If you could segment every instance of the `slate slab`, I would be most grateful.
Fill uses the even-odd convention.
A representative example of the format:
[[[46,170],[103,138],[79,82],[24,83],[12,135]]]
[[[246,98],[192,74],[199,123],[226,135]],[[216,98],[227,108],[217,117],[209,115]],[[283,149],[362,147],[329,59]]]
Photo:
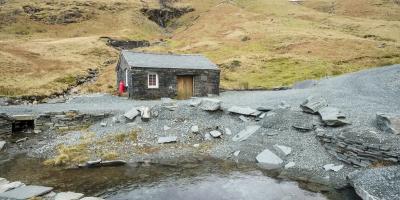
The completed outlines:
[[[159,137],[158,139],[158,143],[160,144],[169,143],[173,143],[177,141],[177,137],[175,136],[168,136],[164,137]]]
[[[22,186],[6,192],[2,193],[0,193],[0,199],[8,199],[23,200],[39,196],[43,195],[52,191],[53,189],[52,187],[48,187],[31,185],[29,186]]]
[[[5,141],[0,141],[0,151],[3,149],[6,143]]]
[[[137,116],[140,114],[140,113],[137,108],[132,108],[132,109],[125,113],[124,115],[127,119],[132,120]]]
[[[0,185],[0,193],[4,192],[20,187],[25,185],[24,183],[17,181],[15,182],[11,182],[4,184]]]
[[[275,169],[280,168],[283,162],[283,160],[278,156],[268,149],[266,149],[259,154],[258,154],[256,158],[257,162],[261,165],[262,168],[269,169]]]
[[[241,131],[231,139],[236,142],[236,141],[241,142],[239,141],[243,141],[245,140],[253,134],[258,130],[259,130],[260,126],[256,125],[251,125],[253,126],[248,126],[243,130]]]
[[[67,192],[62,192],[58,193],[55,197],[55,200],[78,200],[84,196],[85,195],[81,193]]]
[[[282,145],[275,144],[273,147],[275,148],[275,150],[285,156],[289,155],[292,151],[292,148]]]
[[[255,109],[253,109],[249,107],[245,107],[233,106],[228,109],[228,112],[236,114],[251,116],[257,116],[261,114],[261,112]]]
[[[316,97],[310,96],[312,97],[308,97],[300,106],[300,107],[303,111],[304,112],[313,114],[317,114],[319,110],[328,106],[328,104],[326,100],[324,98],[320,97]]]
[[[320,108],[319,113],[324,124],[328,126],[332,126],[334,127],[341,126],[345,125],[350,124],[346,119],[346,117],[339,109],[332,107],[325,107],[321,109]]]

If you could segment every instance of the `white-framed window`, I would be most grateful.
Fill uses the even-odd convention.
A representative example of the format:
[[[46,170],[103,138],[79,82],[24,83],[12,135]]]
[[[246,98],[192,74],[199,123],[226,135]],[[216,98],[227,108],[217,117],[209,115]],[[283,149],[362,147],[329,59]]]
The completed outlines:
[[[148,76],[148,88],[158,88],[159,86],[158,74],[154,73],[149,73]]]
[[[125,86],[128,87],[129,86],[128,81],[128,69],[125,69]]]

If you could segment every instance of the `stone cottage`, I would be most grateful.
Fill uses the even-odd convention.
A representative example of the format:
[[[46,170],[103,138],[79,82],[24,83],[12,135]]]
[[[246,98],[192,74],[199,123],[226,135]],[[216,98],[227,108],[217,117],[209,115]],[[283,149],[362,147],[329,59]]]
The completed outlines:
[[[135,99],[156,99],[166,97],[181,99],[187,99],[194,96],[196,97],[205,96],[210,94],[219,95],[219,83],[220,71],[215,64],[205,57],[201,55],[186,55],[145,53],[123,50],[120,55],[118,63],[116,67],[117,77],[117,86],[122,80],[124,83],[130,98]]]

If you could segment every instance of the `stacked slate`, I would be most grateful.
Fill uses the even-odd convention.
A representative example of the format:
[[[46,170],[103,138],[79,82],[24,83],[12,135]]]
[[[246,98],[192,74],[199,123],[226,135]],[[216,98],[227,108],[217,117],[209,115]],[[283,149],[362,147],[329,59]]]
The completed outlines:
[[[12,125],[13,119],[11,117],[4,113],[0,113],[0,135],[5,134],[11,134],[12,132]]]
[[[317,137],[329,153],[333,155],[338,159],[346,163],[351,164],[357,167],[367,167],[376,162],[386,162],[399,163],[400,157],[400,139],[397,135],[387,134],[378,134],[367,131],[356,132],[346,131],[339,134],[335,134],[328,132],[321,132],[317,133]]]

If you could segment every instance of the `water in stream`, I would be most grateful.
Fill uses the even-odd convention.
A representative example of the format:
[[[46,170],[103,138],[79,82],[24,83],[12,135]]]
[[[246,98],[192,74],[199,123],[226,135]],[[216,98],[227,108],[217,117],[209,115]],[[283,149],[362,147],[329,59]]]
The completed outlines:
[[[305,199],[356,199],[355,193],[349,191],[334,191],[324,194],[310,192],[300,188],[298,183],[271,178],[267,176],[255,166],[249,165],[240,165],[236,163],[216,160],[204,160],[197,163],[171,164],[153,164],[149,165],[137,164],[131,164],[121,167],[116,167],[85,169],[65,169],[43,166],[42,160],[27,158],[24,154],[10,159],[0,156],[0,176],[13,181],[21,181],[27,184],[34,184],[54,187],[56,191],[68,191],[81,192],[87,195],[99,196],[110,200],[161,199],[185,200],[189,199],[226,200],[252,199],[256,200]]]

